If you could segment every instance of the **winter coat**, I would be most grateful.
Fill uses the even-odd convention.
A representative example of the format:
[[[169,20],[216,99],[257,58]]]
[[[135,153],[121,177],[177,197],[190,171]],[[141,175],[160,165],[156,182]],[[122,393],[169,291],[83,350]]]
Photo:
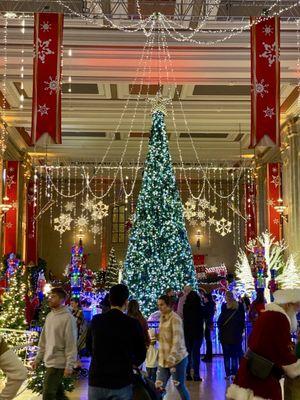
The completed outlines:
[[[242,338],[245,325],[245,318],[243,306],[239,304],[237,309],[228,309],[226,304],[222,304],[221,313],[217,322],[219,331],[219,339],[222,344],[239,344],[242,342]]]
[[[249,338],[248,345],[252,351],[274,363],[276,368],[266,379],[261,379],[252,374],[249,368],[249,364],[247,358],[242,358],[239,369],[233,384],[228,388],[227,395],[227,399],[234,400],[246,400],[250,399],[269,400],[282,400],[282,394],[280,382],[281,375],[285,374],[291,378],[294,378],[300,375],[300,360],[298,360],[291,350],[291,332],[290,319],[282,307],[274,303],[266,305],[266,310],[261,313],[254,325],[253,330]]]
[[[183,318],[184,334],[187,341],[199,339],[203,339],[204,321],[204,311],[201,303],[200,296],[198,301],[190,303],[188,295],[186,301],[183,307]]]

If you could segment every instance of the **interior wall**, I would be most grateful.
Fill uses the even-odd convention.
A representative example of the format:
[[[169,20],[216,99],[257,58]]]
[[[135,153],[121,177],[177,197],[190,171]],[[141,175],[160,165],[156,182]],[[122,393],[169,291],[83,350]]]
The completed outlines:
[[[61,240],[58,232],[54,230],[51,221],[51,213],[53,218],[59,216],[61,208],[64,209],[65,202],[69,199],[64,199],[62,205],[60,204],[61,200],[57,199],[51,211],[49,210],[43,214],[40,220],[38,230],[38,240],[39,256],[47,261],[48,267],[57,277],[61,277],[66,267],[70,260],[72,245],[79,239],[75,235],[79,232],[76,228],[63,234]],[[208,229],[204,229],[199,226],[193,226],[186,224],[189,238],[193,254],[204,254],[207,266],[217,266],[224,262],[229,271],[233,271],[238,249],[240,247],[243,236],[244,229],[243,224],[237,225],[238,218],[235,216],[235,223],[239,228],[239,235],[235,236],[236,242],[234,245],[234,235],[231,233],[223,237],[216,233],[213,226],[209,234]],[[128,237],[125,243],[116,244],[112,244],[112,207],[115,202],[119,204],[124,204],[124,199],[116,197],[116,193],[121,193],[119,189],[112,191],[111,195],[105,198],[104,202],[110,206],[109,216],[103,219],[103,235],[96,235],[96,244],[92,233],[87,229],[83,240],[84,252],[88,257],[87,260],[88,267],[94,270],[99,269],[101,264],[101,255],[102,241],[106,240],[106,250],[108,254],[112,246],[115,248],[116,256],[119,261],[123,261],[126,256]],[[218,212],[214,215],[216,219],[226,218],[232,220],[232,214],[228,209],[228,202],[217,199],[211,199],[211,204],[215,204],[218,208]],[[184,203],[189,197],[187,188],[180,184],[180,191]],[[203,237],[200,240],[200,250],[197,246],[197,230],[202,230]],[[77,209],[80,215],[81,205],[83,201],[81,197],[76,200]],[[136,203],[140,185],[137,185],[134,195],[133,203]],[[129,203],[127,216],[129,219],[131,206]],[[44,204],[46,200],[42,197],[41,201]],[[196,187],[194,193],[198,193]]]

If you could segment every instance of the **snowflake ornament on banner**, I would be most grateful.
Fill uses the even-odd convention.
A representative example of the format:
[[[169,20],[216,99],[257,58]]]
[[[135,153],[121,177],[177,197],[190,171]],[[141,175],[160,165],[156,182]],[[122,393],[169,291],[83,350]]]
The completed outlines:
[[[51,29],[51,23],[48,22],[50,21],[44,21],[41,25],[41,29],[45,34],[45,32],[49,32]]]
[[[280,224],[280,220],[277,218],[276,217],[273,221],[273,222],[275,225],[279,225]]]
[[[8,175],[6,178],[6,184],[9,189],[12,188],[10,187],[16,183],[14,180],[14,176],[12,175]]]
[[[274,206],[274,200],[273,199],[269,199],[268,201],[267,199],[267,205],[270,206]]]
[[[81,216],[77,218],[75,223],[76,223],[77,226],[81,228],[85,228],[89,223],[89,222],[88,218],[84,216]]]
[[[263,79],[260,80],[262,81],[255,83],[255,89],[256,93],[262,97],[263,99],[264,95],[269,93],[267,88],[269,87],[269,84],[265,83],[265,80]]]
[[[267,36],[271,36],[271,33],[272,35],[274,30],[273,27],[269,25],[265,25],[262,30],[266,37]]]
[[[216,229],[215,229],[217,233],[221,233],[219,234],[224,237],[225,236],[231,232],[231,230],[232,222],[228,221],[223,217],[222,218],[222,219],[216,222]]]
[[[76,205],[75,202],[72,202],[68,201],[65,205],[64,207],[67,212],[71,212],[75,209]]]
[[[265,113],[264,117],[266,118],[268,118],[272,119],[273,117],[274,116],[275,116],[274,108],[267,107],[264,111],[263,109],[264,115]]]
[[[49,47],[50,43],[53,40],[51,39],[47,39],[49,40],[41,41],[39,38],[38,40],[38,57],[43,64],[44,64],[48,55],[55,54]]]
[[[48,115],[48,110],[49,112],[50,108],[48,108],[46,104],[42,105],[38,105],[38,114],[39,112],[41,116]]]
[[[261,54],[260,55],[261,58],[266,58],[268,61],[268,66],[271,67],[273,63],[277,60],[276,49],[276,43],[270,44],[263,42],[264,50],[265,51]]]
[[[272,175],[272,178],[271,183],[274,184],[275,187],[277,188],[280,184],[280,176],[278,175]]]
[[[54,219],[54,230],[58,231],[61,234],[65,232],[65,231],[69,231],[71,228],[71,224],[73,220],[70,215],[71,214],[61,214],[60,216]]]
[[[57,78],[56,76],[53,80],[51,76],[49,76],[49,80],[48,81],[44,81],[44,84],[47,86],[43,89],[50,92],[48,93],[51,95],[53,94],[51,93],[56,93],[58,89],[59,84],[58,83]]]

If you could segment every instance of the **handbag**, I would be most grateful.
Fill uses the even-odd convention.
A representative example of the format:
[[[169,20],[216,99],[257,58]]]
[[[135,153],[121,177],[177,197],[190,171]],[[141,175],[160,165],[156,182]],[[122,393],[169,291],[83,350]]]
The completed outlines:
[[[155,385],[153,381],[152,381],[148,378],[138,369],[134,369],[133,384],[133,400],[158,400],[162,399],[160,394],[155,387]]]
[[[267,359],[248,349],[245,355],[245,357],[248,361],[248,366],[251,373],[253,375],[258,378],[263,380],[268,378],[272,372],[273,369],[275,365],[273,362]]]

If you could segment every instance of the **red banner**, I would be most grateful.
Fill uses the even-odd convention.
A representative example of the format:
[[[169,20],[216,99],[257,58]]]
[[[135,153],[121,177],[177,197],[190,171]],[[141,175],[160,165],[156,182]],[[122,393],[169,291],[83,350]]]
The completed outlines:
[[[254,181],[250,181],[245,183],[245,206],[246,216],[247,220],[245,228],[245,243],[247,243],[251,240],[256,238],[257,234],[257,215],[256,192],[256,185]]]
[[[268,147],[280,145],[280,66],[279,58],[280,44],[280,21],[279,17],[275,17],[252,26],[251,31],[251,83],[252,87],[251,94],[251,146],[266,146]],[[255,21],[254,17],[251,21]]]
[[[205,255],[201,254],[194,254],[193,257],[194,265],[195,267],[200,265],[204,265],[205,263]]]
[[[11,208],[6,212],[5,216],[4,239],[4,254],[13,253],[17,253],[17,246],[18,224],[18,197],[19,175],[19,161],[7,161],[6,169],[6,173],[5,196],[8,198],[5,202],[11,205]]]
[[[26,205],[27,207],[27,217],[26,240],[26,262],[28,265],[31,261],[35,265],[37,265],[38,258],[37,253],[37,225],[35,219],[36,214],[37,210],[36,208],[36,204],[34,200],[35,195],[34,192],[34,181],[30,180],[28,184],[27,191]]]
[[[33,81],[32,124],[32,132],[31,136],[33,145],[45,134],[49,135],[55,143],[61,143],[61,60],[63,33],[63,14],[47,13],[36,13],[34,23],[34,50]]]
[[[271,163],[267,165],[267,198],[268,220],[268,229],[271,234],[278,240],[282,239],[281,219],[280,214],[276,211],[275,207],[278,203],[278,199],[281,199],[282,195],[281,190],[281,163]]]

